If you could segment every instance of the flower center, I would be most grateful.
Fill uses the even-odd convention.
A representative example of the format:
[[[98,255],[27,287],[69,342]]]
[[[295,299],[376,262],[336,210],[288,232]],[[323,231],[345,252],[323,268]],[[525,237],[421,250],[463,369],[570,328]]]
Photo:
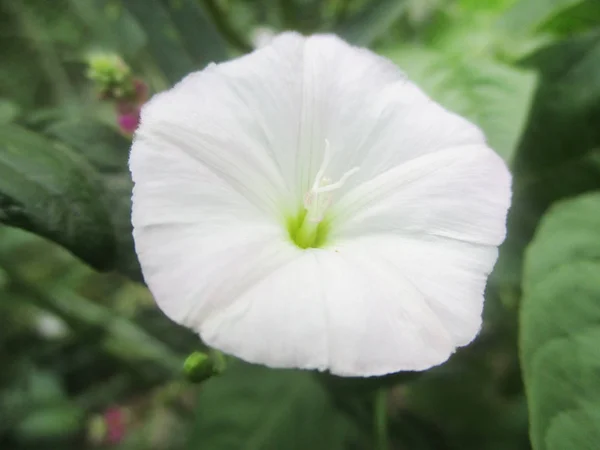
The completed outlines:
[[[332,202],[334,191],[342,187],[349,177],[357,172],[359,168],[355,167],[343,174],[339,181],[332,183],[331,179],[325,176],[325,174],[331,159],[331,152],[329,142],[326,138],[325,143],[325,148],[323,161],[316,175],[314,182],[308,192],[305,194],[303,203],[304,209],[296,221],[293,227],[290,227],[290,235],[294,241],[300,248],[319,247],[323,242],[328,228],[327,223],[323,221],[326,212]]]

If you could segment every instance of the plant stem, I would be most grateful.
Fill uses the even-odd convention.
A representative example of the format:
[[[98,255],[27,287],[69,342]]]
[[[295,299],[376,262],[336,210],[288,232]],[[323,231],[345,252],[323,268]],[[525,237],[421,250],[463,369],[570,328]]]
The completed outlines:
[[[379,388],[375,393],[374,416],[374,422],[375,450],[389,450],[387,410],[387,388]]]

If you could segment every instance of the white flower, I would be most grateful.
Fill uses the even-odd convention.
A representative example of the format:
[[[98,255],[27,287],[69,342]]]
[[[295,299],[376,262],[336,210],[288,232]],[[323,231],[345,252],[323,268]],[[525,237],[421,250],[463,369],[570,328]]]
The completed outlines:
[[[270,366],[328,370],[335,374],[369,376],[407,370],[423,370],[446,361],[456,348],[472,342],[480,327],[485,284],[505,235],[505,219],[510,200],[510,174],[501,159],[487,147],[480,129],[430,100],[391,63],[364,49],[353,48],[334,36],[303,37],[286,33],[256,52],[190,75],[169,91],[156,96],[145,106],[129,162],[135,184],[133,199],[133,219],[136,248],[146,281],[160,307],[173,320],[197,331],[207,344],[248,361]]]

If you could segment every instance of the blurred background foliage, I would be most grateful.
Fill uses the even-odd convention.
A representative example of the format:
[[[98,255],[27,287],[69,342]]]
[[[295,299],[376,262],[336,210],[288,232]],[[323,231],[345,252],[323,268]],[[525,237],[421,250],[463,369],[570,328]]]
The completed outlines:
[[[129,449],[376,450],[562,450],[597,449],[600,441],[600,115],[600,1],[589,0],[0,0],[0,224],[0,326],[0,446],[1,450],[116,448]],[[514,190],[508,237],[488,286],[483,330],[475,343],[457,352],[448,363],[421,374],[399,374],[375,379],[345,379],[310,372],[270,370],[231,360],[219,376],[201,370],[202,383],[193,383],[183,375],[184,360],[192,351],[207,351],[192,333],[169,322],[157,309],[143,283],[133,248],[129,217],[131,184],[126,164],[137,112],[148,95],[168,88],[187,73],[253,50],[277,32],[292,29],[305,33],[335,32],[356,45],[367,46],[392,60],[437,101],[477,123],[514,173]]]

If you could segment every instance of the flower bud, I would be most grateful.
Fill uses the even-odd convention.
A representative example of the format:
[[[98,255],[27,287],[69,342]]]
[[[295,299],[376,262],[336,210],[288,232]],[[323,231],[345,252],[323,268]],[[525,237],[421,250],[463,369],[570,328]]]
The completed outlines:
[[[196,383],[199,383],[205,381],[213,376],[221,374],[225,368],[225,360],[223,355],[219,352],[214,352],[209,355],[202,352],[194,352],[188,356],[184,364],[184,372],[189,381]]]
[[[87,75],[90,80],[94,81],[102,97],[119,99],[134,96],[136,91],[130,68],[117,54],[99,53],[90,56],[88,59],[88,68]]]
[[[118,117],[118,124],[122,132],[126,134],[133,134],[137,127],[139,123],[139,111],[135,111],[133,112],[120,114]]]

